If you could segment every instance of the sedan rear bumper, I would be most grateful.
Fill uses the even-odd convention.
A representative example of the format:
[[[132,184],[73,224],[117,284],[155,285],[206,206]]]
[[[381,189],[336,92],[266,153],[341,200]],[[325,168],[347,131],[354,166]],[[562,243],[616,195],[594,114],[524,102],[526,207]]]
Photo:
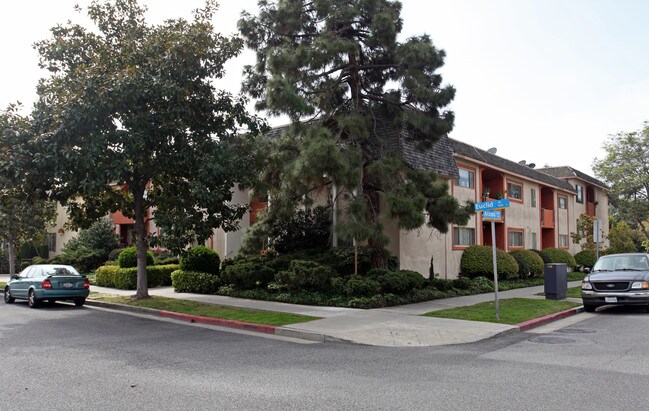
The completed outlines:
[[[89,289],[64,290],[56,289],[58,290],[39,289],[35,289],[35,297],[38,299],[60,299],[62,300],[67,299],[84,298],[88,297],[89,293]]]
[[[649,305],[649,291],[642,291],[610,292],[601,292],[586,290],[582,290],[581,295],[584,304],[591,305],[645,305]],[[618,302],[607,302],[605,297],[615,297]]]

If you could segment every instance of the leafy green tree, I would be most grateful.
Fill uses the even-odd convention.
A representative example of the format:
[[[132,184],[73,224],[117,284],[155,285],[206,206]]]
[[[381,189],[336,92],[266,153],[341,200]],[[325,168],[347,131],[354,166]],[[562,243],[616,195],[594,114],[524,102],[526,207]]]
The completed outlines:
[[[572,239],[575,244],[579,244],[583,239],[584,241],[581,245],[582,250],[595,250],[596,244],[594,241],[593,229],[596,218],[583,213],[578,218],[576,223],[577,231],[570,234]]]
[[[608,237],[609,243],[608,253],[622,253],[637,252],[638,248],[636,242],[641,243],[637,232],[636,232],[624,221],[614,221],[610,228]]]
[[[235,230],[247,206],[231,203],[234,182],[245,182],[248,174],[247,160],[238,156],[242,130],[257,133],[262,123],[245,111],[246,98],[215,89],[214,80],[223,77],[225,62],[240,53],[243,43],[238,37],[225,37],[215,32],[211,21],[218,5],[212,0],[207,0],[203,8],[194,11],[193,19],[170,19],[159,25],[150,25],[145,20],[145,9],[134,0],[93,1],[86,11],[95,27],[91,29],[72,23],[51,28],[52,38],[35,44],[40,56],[40,66],[51,74],[38,85],[37,122],[42,131],[38,144],[43,175],[50,176],[51,196],[67,205],[70,220],[81,228],[110,212],[121,210],[126,216],[134,218],[138,265],[136,298],[148,298],[146,267],[148,208],[153,209],[156,224],[162,228],[163,236],[159,240],[169,248],[178,249],[194,241],[203,241],[211,235],[213,227]]]
[[[118,247],[118,240],[112,223],[107,218],[102,218],[91,224],[87,229],[83,229],[79,232],[78,236],[70,240],[64,245],[61,259],[75,265],[80,271],[85,272],[95,269],[108,259],[110,252]]]
[[[34,172],[33,163],[34,157],[30,149],[30,143],[33,136],[30,118],[19,114],[20,105],[15,104],[10,106],[4,111],[0,112],[0,236],[8,245],[9,272],[12,277],[15,273],[15,253],[16,247],[27,242],[43,242],[46,226],[54,222],[56,209],[55,204],[39,197],[31,184],[38,177]]]
[[[609,196],[612,208],[612,213],[619,219],[625,221],[632,227],[638,227],[643,231],[645,236],[649,238],[649,165],[647,161],[647,154],[649,150],[649,123],[645,123],[643,129],[632,132],[622,132],[611,136],[603,147],[607,155],[602,159],[594,159],[593,168],[596,175],[609,184],[610,189]]]
[[[373,266],[379,267],[385,264],[381,251],[389,240],[383,232],[384,222],[382,216],[396,220],[403,230],[417,229],[425,223],[445,233],[449,223],[466,224],[473,205],[462,206],[448,194],[448,186],[431,171],[408,169],[387,135],[404,133],[419,152],[430,147],[453,127],[454,114],[446,108],[455,95],[454,87],[442,85],[442,76],[436,71],[443,65],[445,53],[435,47],[428,35],[412,37],[402,42],[396,40],[402,29],[401,5],[398,1],[380,0],[287,0],[276,2],[260,0],[258,15],[243,13],[238,25],[248,47],[256,52],[257,64],[245,67],[243,89],[256,100],[256,108],[272,115],[288,115],[292,122],[285,135],[270,142],[269,153],[256,191],[269,192],[271,200],[267,218],[272,219],[291,213],[300,201],[309,201],[310,195],[323,187],[335,184],[346,205],[342,212],[345,217],[337,227],[342,238],[367,241],[374,251]],[[380,202],[388,206],[381,211]]]

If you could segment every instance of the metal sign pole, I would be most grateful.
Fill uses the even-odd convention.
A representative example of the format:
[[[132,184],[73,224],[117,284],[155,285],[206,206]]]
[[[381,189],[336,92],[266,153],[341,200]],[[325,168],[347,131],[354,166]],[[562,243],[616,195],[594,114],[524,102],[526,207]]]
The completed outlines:
[[[497,262],[496,242],[495,235],[495,223],[493,218],[491,221],[491,227],[492,249],[493,268],[494,280],[495,297],[496,315],[496,319],[499,320],[499,306],[498,285]]]

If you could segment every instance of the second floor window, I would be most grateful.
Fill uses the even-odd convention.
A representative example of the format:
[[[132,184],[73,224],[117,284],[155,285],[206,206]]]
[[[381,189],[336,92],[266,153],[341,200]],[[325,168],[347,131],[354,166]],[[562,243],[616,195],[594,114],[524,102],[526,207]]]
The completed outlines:
[[[577,203],[583,203],[583,187],[579,185],[577,185],[575,186],[577,193],[577,200],[576,198]]]
[[[523,199],[522,190],[522,185],[516,183],[508,182],[507,185],[508,198],[513,199],[521,200]]]
[[[535,208],[537,206],[536,201],[536,191],[533,187],[531,190],[530,202],[531,200],[531,207]]]
[[[559,205],[558,203],[559,209],[567,209],[567,199],[564,197],[558,197],[558,199]]]
[[[474,172],[465,169],[459,168],[459,178],[455,179],[455,185],[468,188],[474,188],[474,184],[475,176]]]

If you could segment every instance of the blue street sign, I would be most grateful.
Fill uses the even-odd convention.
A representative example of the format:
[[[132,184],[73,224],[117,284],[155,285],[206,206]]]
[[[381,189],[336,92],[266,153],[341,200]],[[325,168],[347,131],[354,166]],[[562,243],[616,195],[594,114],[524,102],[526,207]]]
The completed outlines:
[[[483,202],[475,203],[475,211],[495,210],[505,208],[510,206],[510,199],[502,199],[500,200],[496,200]]]
[[[488,210],[484,211],[482,216],[484,220],[485,219],[501,219],[501,212],[498,210]]]

